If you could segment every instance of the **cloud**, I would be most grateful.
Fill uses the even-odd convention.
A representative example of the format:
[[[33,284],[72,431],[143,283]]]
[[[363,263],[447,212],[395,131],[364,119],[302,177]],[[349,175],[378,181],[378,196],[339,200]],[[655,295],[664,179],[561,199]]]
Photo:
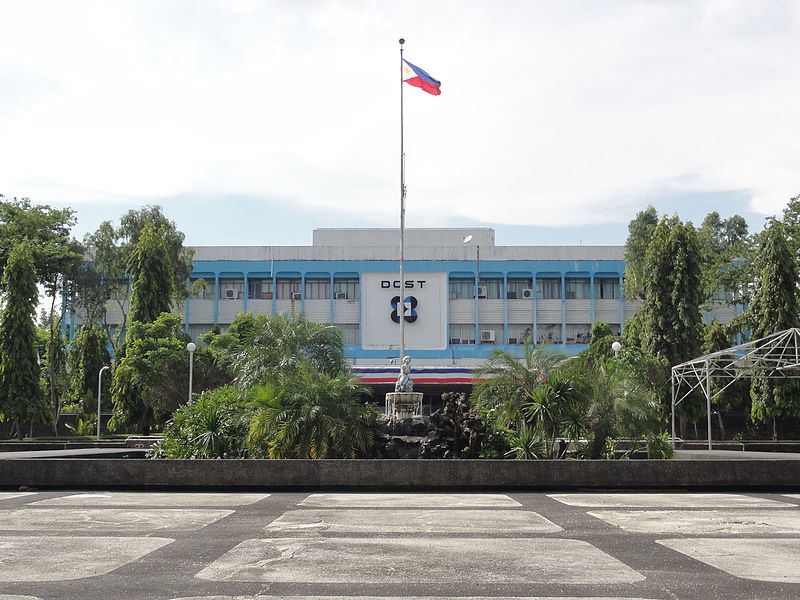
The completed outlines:
[[[654,197],[728,192],[749,197],[751,211],[767,214],[779,211],[789,197],[799,194],[800,77],[800,1],[757,3],[747,0],[503,2],[254,1],[245,0],[115,3],[77,0],[73,2],[5,3],[0,9],[5,34],[0,39],[0,192],[53,202],[136,203],[169,196],[245,196],[305,209],[335,210],[394,226],[399,195],[399,98],[397,37],[406,37],[406,56],[444,82],[440,98],[409,87],[404,91],[409,224],[421,226],[454,221],[561,226],[624,222]]]

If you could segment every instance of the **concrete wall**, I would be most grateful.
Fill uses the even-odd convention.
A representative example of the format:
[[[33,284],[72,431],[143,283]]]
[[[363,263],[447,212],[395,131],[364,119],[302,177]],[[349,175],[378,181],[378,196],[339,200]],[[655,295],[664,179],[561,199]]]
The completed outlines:
[[[83,487],[104,489],[118,487],[252,488],[299,489],[324,488],[394,489],[400,490],[435,489],[658,489],[800,489],[800,460],[668,460],[564,461],[469,460],[208,460],[88,459],[0,459],[0,488],[15,488],[19,486],[72,488]]]

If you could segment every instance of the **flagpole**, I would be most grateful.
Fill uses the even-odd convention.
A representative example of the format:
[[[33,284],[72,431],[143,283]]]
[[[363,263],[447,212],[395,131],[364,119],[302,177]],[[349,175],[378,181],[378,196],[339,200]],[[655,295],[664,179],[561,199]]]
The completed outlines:
[[[401,366],[405,353],[405,331],[404,327],[405,319],[405,305],[404,301],[405,287],[404,242],[405,208],[405,198],[406,194],[405,177],[404,133],[403,114],[403,50],[404,38],[399,38],[400,50],[400,158],[400,266],[400,300],[398,304],[398,312],[400,320],[400,355],[399,357]]]

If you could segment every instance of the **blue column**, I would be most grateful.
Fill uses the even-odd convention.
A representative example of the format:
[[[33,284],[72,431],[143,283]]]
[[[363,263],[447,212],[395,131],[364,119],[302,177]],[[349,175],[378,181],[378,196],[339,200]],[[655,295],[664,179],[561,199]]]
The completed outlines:
[[[219,282],[219,274],[215,272],[215,279],[214,290],[215,288],[214,297],[214,324],[216,325],[218,324],[219,308],[219,299],[220,295]]]
[[[538,345],[538,338],[537,315],[537,289],[536,274],[535,271],[532,275],[532,333],[534,345]]]
[[[503,286],[503,309],[504,313],[503,336],[503,344],[508,344],[508,281],[508,277],[507,273],[504,273]]]
[[[619,283],[620,305],[619,312],[620,332],[621,336],[624,332],[624,306],[625,304],[623,288],[623,276],[621,273],[619,276]]]
[[[272,295],[272,299],[271,314],[275,316],[276,310],[277,288],[277,280],[275,272],[271,273],[272,281],[272,288],[273,292]]]
[[[330,275],[330,310],[329,323],[332,324],[334,323],[335,313],[335,307],[334,276],[332,272]]]
[[[562,346],[566,344],[566,303],[565,280],[565,273],[562,272],[561,277],[561,289],[562,311],[562,323],[561,342]]]
[[[249,283],[248,273],[243,273],[243,297],[244,295],[243,311],[246,312],[248,311]]]
[[[474,280],[475,281],[474,288],[475,314],[475,345],[479,347],[480,341],[480,334],[479,329],[480,325],[479,320],[479,301],[478,294],[479,280],[478,273],[476,273]]]
[[[301,312],[304,313],[305,295],[305,273],[301,273],[301,284],[300,288],[301,300]]]
[[[591,325],[594,325],[596,321],[596,310],[595,277],[594,273],[590,273],[590,287],[591,309]]]

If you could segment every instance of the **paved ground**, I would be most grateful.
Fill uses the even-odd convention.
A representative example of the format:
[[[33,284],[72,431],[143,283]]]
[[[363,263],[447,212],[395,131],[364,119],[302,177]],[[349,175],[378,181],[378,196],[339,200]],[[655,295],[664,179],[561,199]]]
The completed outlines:
[[[800,495],[639,493],[388,494],[68,492],[0,492],[0,600],[144,598],[175,599],[286,599],[449,598],[494,598],[711,599],[800,599]]]

